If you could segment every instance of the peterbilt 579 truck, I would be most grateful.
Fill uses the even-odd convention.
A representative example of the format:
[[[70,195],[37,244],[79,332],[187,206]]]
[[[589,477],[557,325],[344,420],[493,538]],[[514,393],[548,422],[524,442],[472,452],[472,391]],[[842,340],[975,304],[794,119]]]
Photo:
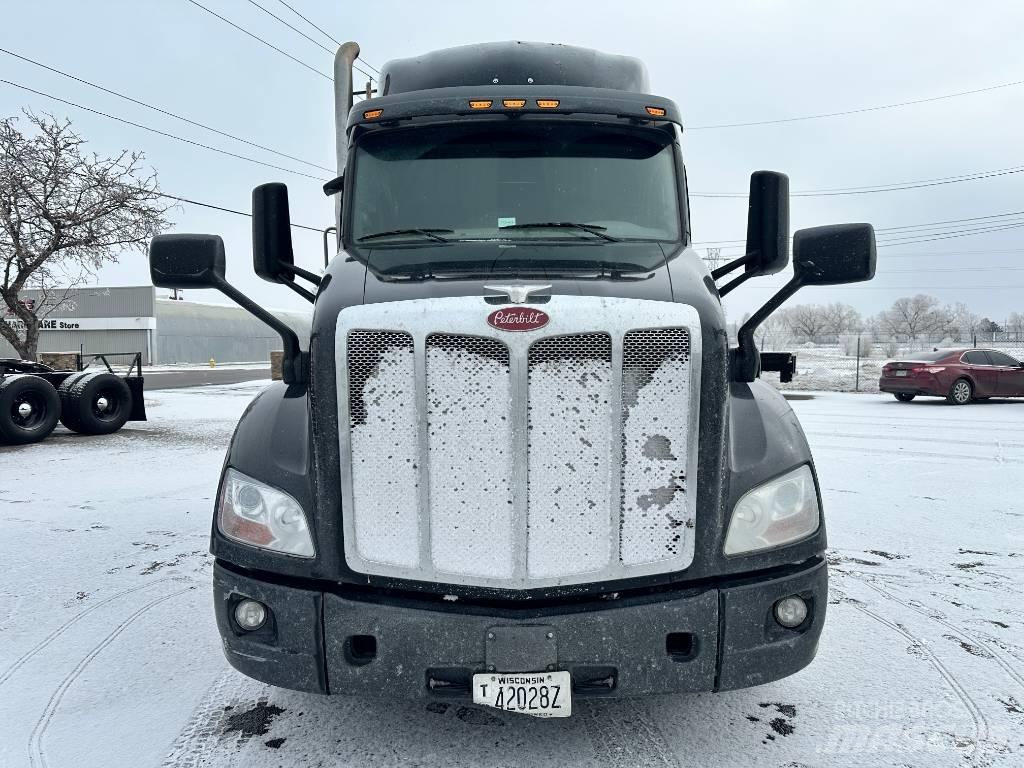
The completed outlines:
[[[637,59],[559,45],[510,42],[453,48],[386,64],[378,91],[353,105],[354,42],[341,46],[335,60],[338,177],[324,188],[336,200],[337,252],[322,276],[295,265],[285,186],[267,183],[253,191],[254,270],[314,302],[312,336],[307,351],[286,326],[224,280],[224,243],[214,235],[161,235],[150,246],[151,273],[156,286],[219,289],[279,331],[284,345],[283,378],[254,399],[237,427],[224,464],[212,533],[216,617],[228,662],[254,679],[302,691],[467,701],[540,716],[567,716],[579,697],[735,689],[777,680],[812,661],[827,610],[826,536],[815,466],[801,427],[785,398],[759,378],[763,363],[753,340],[756,327],[800,287],[868,281],[875,272],[875,234],[867,223],[801,229],[792,237],[793,277],[743,324],[731,349],[720,298],[748,279],[781,271],[789,264],[788,177],[759,171],[751,179],[745,255],[711,272],[692,248],[680,111],[671,100],[650,94],[645,69]]]

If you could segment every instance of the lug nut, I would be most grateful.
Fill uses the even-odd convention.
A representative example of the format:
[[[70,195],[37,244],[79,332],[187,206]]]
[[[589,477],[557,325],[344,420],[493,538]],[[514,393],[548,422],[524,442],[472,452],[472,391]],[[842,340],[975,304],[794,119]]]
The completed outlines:
[[[789,596],[778,601],[774,607],[774,613],[776,621],[785,628],[795,628],[802,624],[805,620],[808,614],[808,609],[807,604],[800,596]]]
[[[266,606],[256,600],[246,599],[239,602],[234,609],[234,618],[238,626],[244,630],[249,631],[254,631],[259,629],[265,624],[268,613]]]

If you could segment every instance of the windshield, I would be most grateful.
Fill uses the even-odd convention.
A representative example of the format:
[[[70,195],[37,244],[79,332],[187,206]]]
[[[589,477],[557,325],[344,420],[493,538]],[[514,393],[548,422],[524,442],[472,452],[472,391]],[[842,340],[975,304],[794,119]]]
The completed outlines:
[[[681,237],[678,192],[671,134],[596,126],[535,123],[497,124],[493,123],[408,129],[368,134],[357,144],[350,238],[358,245],[477,240],[578,242],[609,243],[619,241],[677,241]]]

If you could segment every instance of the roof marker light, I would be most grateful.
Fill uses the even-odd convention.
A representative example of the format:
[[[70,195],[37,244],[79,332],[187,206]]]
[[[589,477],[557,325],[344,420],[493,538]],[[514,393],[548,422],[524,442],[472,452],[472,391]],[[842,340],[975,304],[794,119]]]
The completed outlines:
[[[383,113],[383,109],[375,109],[369,110],[363,112],[363,117],[368,120],[377,118]]]
[[[469,105],[471,109],[489,109],[493,104],[492,100],[470,100]]]
[[[505,108],[514,109],[518,109],[524,107],[526,103],[526,99],[504,99],[502,103]]]
[[[666,109],[659,107],[647,106],[645,108],[648,113],[653,116],[662,117],[666,116]]]
[[[546,109],[553,109],[558,107],[561,101],[554,99],[539,99],[535,102],[539,108]]]

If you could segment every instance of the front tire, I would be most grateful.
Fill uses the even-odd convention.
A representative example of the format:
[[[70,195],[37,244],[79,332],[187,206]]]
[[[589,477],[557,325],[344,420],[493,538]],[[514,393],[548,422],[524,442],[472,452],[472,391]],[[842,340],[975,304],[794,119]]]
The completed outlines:
[[[915,394],[905,393],[894,393],[894,398],[900,402],[910,402],[915,399]]]
[[[22,374],[5,376],[0,380],[0,443],[13,444],[25,444],[37,442],[46,438],[56,426],[61,407],[57,392],[49,381],[33,375]]]
[[[955,405],[965,405],[971,402],[973,398],[973,386],[969,380],[965,378],[959,378],[951,386],[947,399],[951,403]]]
[[[132,411],[132,395],[127,385],[121,378],[109,373],[87,372],[67,379],[60,387],[60,398],[62,402],[61,422],[70,430],[83,434],[95,435],[110,434],[119,430],[125,423]]]

